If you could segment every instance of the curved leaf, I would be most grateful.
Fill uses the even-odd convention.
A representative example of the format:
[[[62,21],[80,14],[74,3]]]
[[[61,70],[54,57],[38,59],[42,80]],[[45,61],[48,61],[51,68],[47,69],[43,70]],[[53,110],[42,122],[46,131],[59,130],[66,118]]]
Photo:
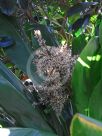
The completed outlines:
[[[7,135],[12,136],[58,136],[54,134],[46,131],[39,130],[39,129],[25,128],[0,128],[0,136],[9,136]]]
[[[98,49],[99,49],[98,43],[98,39],[95,37],[93,37],[88,43],[84,49],[83,50],[77,61],[77,64],[76,62],[72,77],[72,82],[73,98],[73,104],[75,107],[78,113],[79,112],[84,114],[88,114],[87,113],[89,109],[88,108],[89,100],[94,88],[99,80],[100,78],[99,74],[95,74],[97,68],[98,70],[100,66],[100,61],[93,61],[89,59],[92,58],[94,55],[94,58],[97,58],[95,57],[98,53]],[[96,69],[94,69],[94,65],[96,65],[95,67]],[[95,75],[96,79],[94,77]]]
[[[15,118],[16,122],[17,127],[18,126],[21,126],[31,128],[29,127],[34,128],[38,129],[38,128],[43,130],[52,132],[51,128],[50,128],[41,116],[37,110],[33,107],[32,106],[22,93],[15,88],[11,83],[0,74],[0,104],[5,110],[5,111]]]
[[[15,44],[9,48],[6,48],[5,51],[10,58],[11,58],[12,62],[16,64],[18,68],[19,68],[26,73],[26,67],[27,61],[29,57],[32,52],[31,46],[28,41],[28,40],[24,34],[22,38],[19,32],[20,30],[20,28],[18,26],[16,21],[15,18],[9,18],[9,20],[4,16],[0,14],[0,35],[6,35],[12,38],[15,42]]]
[[[0,40],[1,38],[0,43],[0,47],[7,47],[13,45],[14,43],[13,39],[11,37],[0,35]]]
[[[97,120],[90,118],[80,114],[76,114],[73,119],[72,121],[70,131],[71,129],[71,136],[102,136],[102,123],[97,121]]]
[[[88,8],[93,5],[97,5],[99,3],[97,2],[82,2],[80,3],[79,3],[73,6],[68,10],[68,14],[67,15],[68,17],[81,12],[83,11],[87,8]]]
[[[99,41],[102,49],[102,20],[99,27]]]
[[[76,21],[70,26],[69,26],[68,30],[70,31],[74,30],[74,31],[78,30],[78,29],[83,27],[85,29],[88,24],[89,24],[90,16],[91,15],[86,15],[82,18],[80,18]]]
[[[101,109],[102,105],[102,78],[98,83],[94,90],[90,99],[89,107],[90,111],[90,116],[98,120],[102,121],[102,107]]]
[[[74,37],[72,43],[72,53],[75,54],[80,54],[81,52],[84,48],[85,47],[87,42],[86,42],[85,38],[85,34],[82,34],[77,37]]]
[[[9,69],[0,61],[0,74],[6,78],[15,88],[19,91],[32,103],[37,100],[35,100],[35,99],[29,91],[27,90],[26,89],[22,83]]]

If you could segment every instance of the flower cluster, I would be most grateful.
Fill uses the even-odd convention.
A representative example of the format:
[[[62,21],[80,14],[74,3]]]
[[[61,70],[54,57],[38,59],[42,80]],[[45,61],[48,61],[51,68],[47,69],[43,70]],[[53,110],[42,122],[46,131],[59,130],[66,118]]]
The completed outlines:
[[[65,102],[67,99],[68,101],[70,88],[69,87],[71,76],[73,64],[74,64],[76,59],[75,57],[73,58],[71,54],[71,49],[67,46],[51,47],[46,45],[44,39],[43,40],[39,32],[35,33],[37,40],[38,38],[39,45],[42,47],[35,51],[33,61],[34,65],[36,65],[37,73],[42,80],[42,83],[40,84],[35,84],[35,86],[38,91],[39,96],[41,99],[41,101],[47,105],[47,104],[51,105],[52,108],[56,113],[59,116],[63,108]]]

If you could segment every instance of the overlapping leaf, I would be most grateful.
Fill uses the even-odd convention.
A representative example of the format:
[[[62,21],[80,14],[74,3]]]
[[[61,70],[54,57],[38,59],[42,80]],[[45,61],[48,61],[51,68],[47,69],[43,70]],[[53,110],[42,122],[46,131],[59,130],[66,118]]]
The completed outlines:
[[[68,30],[71,31],[73,30],[76,31],[80,28],[84,28],[84,30],[89,23],[90,17],[90,15],[87,15],[82,18],[77,19],[71,26],[69,26]]]
[[[77,36],[79,37],[74,37],[72,41],[72,53],[75,54],[80,54],[82,50],[83,50],[86,45],[86,43],[87,43],[85,39],[85,35],[83,34],[81,35]]]
[[[85,114],[89,111],[88,107],[89,103],[89,100],[94,88],[100,79],[100,74],[96,73],[96,70],[100,71],[100,64],[101,60],[96,61],[97,55],[101,56],[97,53],[99,53],[98,49],[99,49],[98,43],[98,39],[95,37],[93,37],[86,46],[79,57],[74,69],[72,79],[73,98],[73,103],[78,113],[79,112]],[[94,60],[93,58],[94,56]]]
[[[0,47],[8,47],[14,44],[14,42],[12,38],[7,36],[0,35]]]
[[[28,128],[0,128],[0,136],[9,136],[7,135],[12,136],[58,136],[54,134],[49,132],[36,129]]]
[[[12,38],[15,44],[9,48],[6,49],[6,52],[8,55],[12,60],[12,62],[14,62],[22,71],[26,72],[26,67],[27,61],[32,51],[31,52],[31,47],[26,37],[25,38],[25,34],[22,38],[19,32],[20,28],[19,29],[16,23],[16,19],[14,22],[15,17],[13,20],[13,18],[9,18],[9,20],[4,16],[0,14],[0,35],[4,35],[8,36]]]
[[[80,114],[76,114],[73,119],[71,125],[71,130],[70,128],[71,132],[71,136],[102,136],[102,123],[97,121],[97,120],[90,118]]]
[[[28,127],[29,129],[29,127],[38,129],[38,128],[43,130],[52,132],[52,130],[50,128],[38,112],[33,106],[32,108],[32,106],[23,94],[14,87],[13,84],[10,83],[7,79],[2,76],[2,74],[0,74],[0,104],[5,110],[5,111],[15,118],[16,122],[16,125],[19,126]]]
[[[97,5],[99,3],[97,2],[83,2],[79,3],[75,5],[70,8],[69,8],[68,12],[67,16],[68,14],[68,17],[73,15],[84,11],[88,8],[93,5]]]

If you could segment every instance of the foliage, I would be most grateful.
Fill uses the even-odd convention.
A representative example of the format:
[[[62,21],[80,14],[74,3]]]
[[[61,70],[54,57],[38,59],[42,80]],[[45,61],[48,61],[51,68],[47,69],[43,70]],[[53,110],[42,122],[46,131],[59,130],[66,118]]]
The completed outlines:
[[[39,135],[43,136],[50,135],[66,136],[71,134],[71,136],[84,135],[82,136],[92,135],[96,136],[97,135],[102,136],[102,124],[95,120],[102,122],[101,98],[102,74],[101,70],[102,62],[101,64],[102,54],[102,35],[101,8],[102,2],[100,1],[91,0],[87,2],[78,0],[77,1],[73,0],[34,0],[1,0],[0,3],[0,70],[0,121],[1,127],[7,127],[7,129],[0,129],[0,133],[5,132],[5,136],[9,134],[11,136],[15,133],[15,135],[24,135],[29,133],[29,135]],[[54,46],[58,47],[60,44],[63,45],[67,44],[72,50],[73,55],[76,54],[79,56],[74,68],[72,76],[72,95],[71,100],[67,101],[64,107],[60,116],[57,116],[51,107],[47,105],[39,104],[39,96],[35,90],[32,96],[32,93],[27,91],[27,89],[17,77],[21,78],[21,73],[22,73],[30,77],[30,74],[28,74],[26,66],[28,65],[28,61],[32,53],[38,49],[40,45],[35,36],[34,38],[34,31],[38,29],[41,33],[43,39],[46,40],[46,44],[50,46]],[[33,74],[35,66],[32,66],[31,69],[32,74]],[[77,113],[81,113],[74,116],[72,122],[71,121],[73,114]],[[71,128],[69,133],[70,121],[71,123]],[[36,77],[36,82],[40,79]],[[14,73],[14,74],[9,70],[10,68]],[[91,118],[95,118],[96,120],[91,119]]]
[[[78,135],[82,136],[81,135],[87,136],[91,135],[89,136],[102,136],[102,123],[86,116],[80,114],[76,114],[73,119],[72,121],[71,128],[71,136],[80,136]]]
[[[49,136],[47,135],[52,136],[57,136],[54,134],[52,134],[46,131],[38,130],[39,129],[35,130],[37,129],[27,128],[0,128],[0,135],[2,135],[9,136],[7,135],[11,136],[15,136],[13,135],[17,136],[22,135],[23,136],[27,135],[32,136]]]

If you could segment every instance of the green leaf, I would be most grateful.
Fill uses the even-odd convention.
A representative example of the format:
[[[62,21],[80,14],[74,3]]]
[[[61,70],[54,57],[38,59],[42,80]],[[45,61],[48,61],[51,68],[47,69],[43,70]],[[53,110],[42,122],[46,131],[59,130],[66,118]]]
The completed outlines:
[[[98,120],[102,121],[102,79],[101,79],[96,86],[94,90],[90,99],[89,107],[90,111],[90,116]]]
[[[5,50],[8,56],[11,58],[12,62],[16,64],[18,68],[19,68],[23,71],[26,72],[26,67],[27,61],[32,51],[31,49],[31,45],[29,44],[28,40],[24,34],[22,38],[21,35],[19,33],[20,28],[17,25],[15,18],[10,18],[10,17],[8,18],[0,14],[0,34],[2,35],[6,35],[12,37],[12,38],[15,42],[15,43],[12,47],[8,48]]]
[[[27,73],[26,68],[27,62],[29,58],[33,51],[32,46],[34,47],[34,50],[38,48],[38,44],[35,38],[33,37],[32,41],[33,43],[31,47],[29,40],[28,42],[28,39],[25,34],[24,31],[21,30],[21,28],[19,28],[15,18],[11,17],[13,18],[6,18],[5,16],[1,15],[0,16],[0,34],[2,35],[6,35],[12,37],[12,38],[15,42],[15,43],[12,47],[8,48],[5,49],[6,52],[9,57],[11,58],[12,62],[16,64],[18,68],[19,68],[26,73]],[[40,30],[42,34],[42,37],[46,40],[46,44],[50,46],[56,46],[58,45],[56,40],[55,39],[55,38],[51,31],[47,26],[41,25],[37,24],[39,25],[33,25],[32,29],[30,30],[34,29],[32,30]],[[22,31],[22,36],[21,36],[19,31]]]
[[[72,45],[72,53],[75,54],[80,54],[84,47],[85,47],[86,43],[87,43],[85,39],[85,35],[83,34],[81,35],[80,35],[77,37],[73,38]]]
[[[13,123],[12,125],[11,122],[5,119],[0,118],[0,129],[2,127],[6,127],[4,128],[9,127],[14,127]]]
[[[95,120],[93,119],[80,114],[76,114],[73,119],[72,121],[70,131],[71,129],[71,136],[102,136],[102,123],[97,121],[98,120]]]
[[[9,69],[0,61],[0,74],[8,80],[17,90],[18,92],[19,90],[21,94],[22,93],[31,103],[35,100],[36,101],[35,99],[29,91],[27,90],[26,89],[22,83]]]
[[[102,20],[99,27],[99,42],[101,46],[102,49]]]
[[[0,61],[0,74],[8,80],[15,88],[21,92],[23,92],[24,88],[25,89],[22,83],[21,82],[10,70]]]
[[[101,95],[102,87],[102,68],[101,70],[102,66],[102,54],[100,49],[101,58],[100,63],[100,68],[99,66],[98,70],[95,71],[99,71],[95,74],[100,74],[100,79],[96,85],[90,98],[89,105],[90,112],[90,116],[98,120],[102,121],[102,107],[101,109],[102,101],[102,93]]]
[[[37,110],[33,107],[32,106],[22,93],[15,88],[9,81],[0,74],[0,104],[5,110],[5,111],[15,118],[16,122],[18,126],[29,127],[38,129],[38,128],[43,130],[50,131],[52,132],[51,128],[50,128],[41,116]]]
[[[35,129],[29,128],[0,128],[0,135],[5,136],[9,136],[7,135],[12,136],[58,136],[54,134],[49,132]]]
[[[75,65],[72,77],[72,82],[73,98],[73,104],[76,109],[76,111],[87,115],[89,110],[88,108],[89,100],[94,88],[99,80],[100,78],[99,74],[97,74],[96,69],[97,71],[100,66],[100,61],[96,61],[96,60],[98,53],[99,46],[98,45],[98,39],[95,37],[93,37],[88,43],[85,47],[78,59]],[[94,64],[96,68],[95,70],[94,68]],[[94,78],[94,74],[95,76],[97,78]],[[96,59],[93,59],[94,58]],[[93,83],[95,84],[92,84]]]

